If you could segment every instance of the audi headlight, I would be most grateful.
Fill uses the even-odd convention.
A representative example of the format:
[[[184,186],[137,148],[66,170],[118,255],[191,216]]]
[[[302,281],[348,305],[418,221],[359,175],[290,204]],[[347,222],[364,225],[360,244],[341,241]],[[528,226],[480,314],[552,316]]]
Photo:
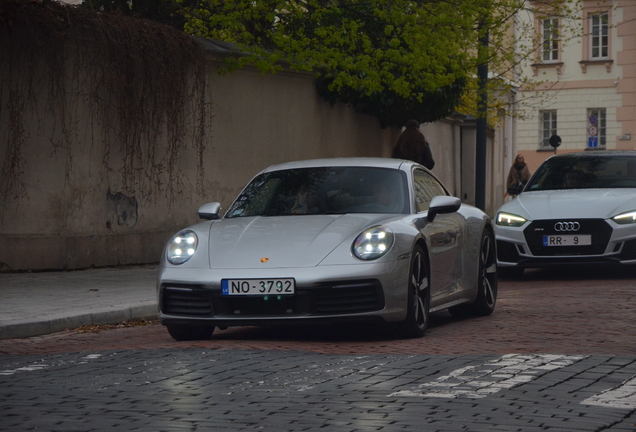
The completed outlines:
[[[612,218],[616,223],[621,224],[625,224],[636,223],[636,211],[631,211],[629,212],[623,213],[616,216]]]
[[[387,226],[375,226],[364,231],[357,237],[353,244],[353,252],[356,257],[363,260],[373,260],[379,258],[387,253],[393,244],[394,238],[392,231]]]
[[[167,260],[171,263],[177,265],[184,263],[193,256],[197,248],[198,240],[196,233],[191,230],[182,230],[173,237],[169,242],[167,246],[166,253]]]
[[[496,225],[515,227],[519,227],[523,225],[527,220],[520,216],[502,212],[497,213]]]

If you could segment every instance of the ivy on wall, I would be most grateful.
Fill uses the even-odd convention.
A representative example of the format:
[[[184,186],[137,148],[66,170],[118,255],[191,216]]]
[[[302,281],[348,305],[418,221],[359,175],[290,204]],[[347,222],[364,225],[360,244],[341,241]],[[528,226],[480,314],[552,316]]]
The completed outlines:
[[[103,175],[114,172],[119,174],[123,191],[149,200],[158,193],[171,197],[183,187],[180,163],[188,147],[193,146],[197,155],[197,191],[203,193],[203,161],[210,116],[210,103],[206,99],[205,51],[196,40],[171,27],[153,21],[103,13],[46,0],[3,0],[0,5],[0,125],[6,125],[6,133],[0,134],[0,144],[6,147],[5,159],[1,162],[0,195],[3,202],[28,198],[23,177],[28,161],[25,155],[25,144],[35,132],[46,139],[38,139],[38,145],[49,146],[40,151],[65,158],[67,184],[72,187],[73,159],[72,149],[78,145],[82,128],[88,128],[91,139],[101,139]],[[34,119],[39,126],[37,131],[27,130],[26,125]]]

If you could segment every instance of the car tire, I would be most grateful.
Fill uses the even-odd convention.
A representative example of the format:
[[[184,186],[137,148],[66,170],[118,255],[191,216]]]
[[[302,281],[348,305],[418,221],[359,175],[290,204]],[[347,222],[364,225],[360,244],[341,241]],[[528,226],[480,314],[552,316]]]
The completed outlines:
[[[510,279],[521,279],[524,273],[524,268],[522,267],[499,267],[498,270],[498,274],[501,278]]]
[[[419,246],[416,246],[413,251],[410,266],[407,297],[407,315],[404,321],[400,325],[400,329],[403,336],[407,338],[418,338],[424,336],[426,330],[428,326],[430,313],[430,295],[429,274],[428,261],[423,249]]]
[[[477,296],[475,301],[470,304],[460,305],[448,309],[452,316],[465,316],[469,315],[484,316],[490,315],[494,311],[497,299],[498,285],[498,279],[496,261],[496,254],[494,238],[491,232],[486,230],[482,235],[479,258],[477,285]]]
[[[178,325],[166,325],[167,329],[171,337],[177,341],[182,341],[205,340],[210,338],[214,331],[215,327],[213,326],[200,326]]]

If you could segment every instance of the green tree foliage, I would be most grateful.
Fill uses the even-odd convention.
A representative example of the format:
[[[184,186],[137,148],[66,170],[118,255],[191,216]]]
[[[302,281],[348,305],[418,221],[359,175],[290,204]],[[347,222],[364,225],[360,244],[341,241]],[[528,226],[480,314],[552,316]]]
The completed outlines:
[[[402,126],[410,117],[425,123],[449,115],[458,104],[467,78],[473,71],[471,48],[475,46],[476,37],[475,26],[478,10],[471,1],[444,1],[432,0],[421,2],[397,0],[208,0],[188,9],[186,31],[202,36],[235,43],[248,55],[235,59],[230,69],[251,63],[263,71],[272,72],[286,67],[317,72],[317,87],[321,95],[332,103],[344,101],[362,112],[376,116],[386,125]]]
[[[529,57],[535,46],[529,47],[526,54],[514,50],[513,17],[520,11],[538,6],[558,14],[567,13],[569,5],[579,0],[256,0],[174,0],[180,3],[186,20],[185,31],[195,35],[234,43],[246,55],[228,60],[229,70],[248,64],[254,65],[263,72],[274,72],[286,68],[316,72],[317,87],[321,95],[330,102],[346,102],[362,112],[376,116],[386,125],[402,126],[409,118],[430,122],[445,117],[460,105],[466,110],[474,110],[476,65],[488,61],[491,71],[496,71],[510,80],[516,78],[513,72],[519,61]],[[489,35],[490,45],[485,49],[478,49],[485,33]]]

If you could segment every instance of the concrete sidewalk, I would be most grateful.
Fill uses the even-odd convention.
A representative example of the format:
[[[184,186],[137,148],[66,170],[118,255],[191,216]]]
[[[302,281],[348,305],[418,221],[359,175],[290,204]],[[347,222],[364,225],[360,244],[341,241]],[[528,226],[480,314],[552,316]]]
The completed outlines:
[[[158,265],[145,265],[57,272],[0,273],[0,339],[28,337],[61,331],[85,325],[117,324],[127,320],[149,318],[155,319],[157,315],[156,282],[158,271]]]

